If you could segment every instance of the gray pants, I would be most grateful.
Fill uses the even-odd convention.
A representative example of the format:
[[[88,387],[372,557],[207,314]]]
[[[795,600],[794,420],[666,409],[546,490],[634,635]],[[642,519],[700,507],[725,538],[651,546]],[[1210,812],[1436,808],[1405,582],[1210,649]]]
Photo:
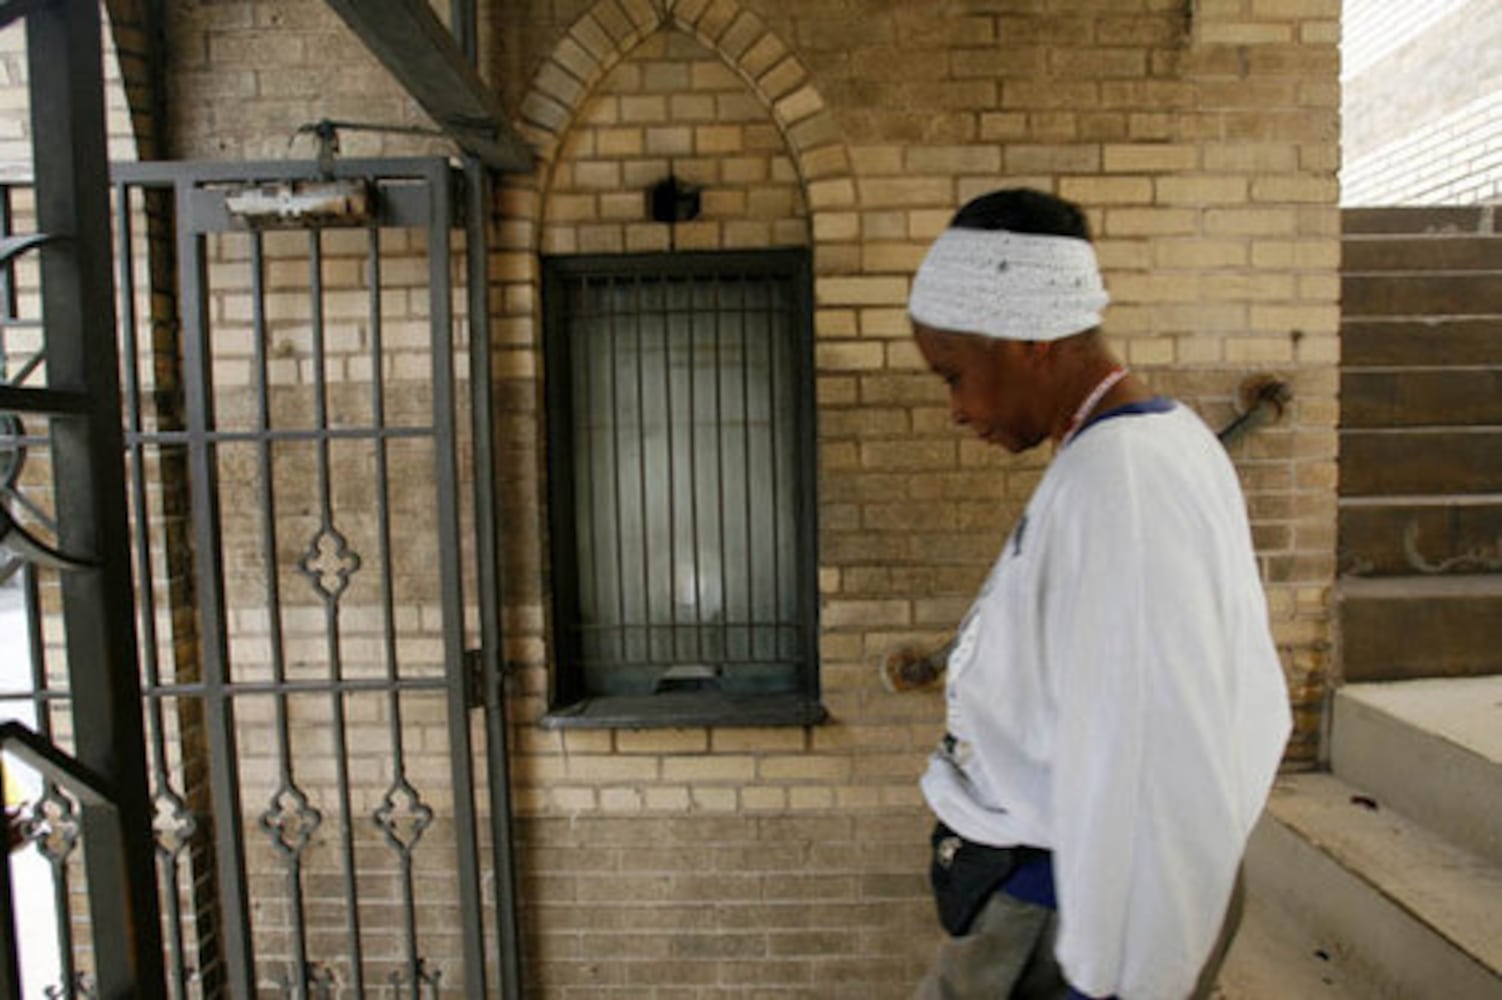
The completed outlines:
[[[947,939],[941,944],[938,957],[913,994],[913,1000],[1065,1000],[1069,987],[1054,956],[1058,922],[1057,912],[995,892],[966,936]],[[1245,909],[1243,877],[1238,874],[1222,929],[1189,1000],[1204,1000],[1209,997]]]

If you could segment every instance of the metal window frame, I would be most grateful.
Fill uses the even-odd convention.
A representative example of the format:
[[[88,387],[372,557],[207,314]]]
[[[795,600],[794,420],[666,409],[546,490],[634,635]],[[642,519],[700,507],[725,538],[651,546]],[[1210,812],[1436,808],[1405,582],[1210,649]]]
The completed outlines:
[[[811,252],[803,248],[776,248],[761,250],[707,251],[542,257],[542,291],[549,546],[551,573],[551,662],[548,710],[538,722],[546,728],[591,728],[711,726],[808,726],[824,722],[829,714],[820,701],[817,554],[817,437],[813,345]],[[784,694],[730,694],[713,691],[675,691],[649,695],[603,695],[586,690],[574,643],[563,623],[575,620],[580,574],[572,513],[576,486],[573,473],[572,388],[573,352],[565,326],[566,282],[583,277],[683,279],[729,273],[788,279],[794,325],[792,359],[795,459],[794,517],[800,642],[804,655],[798,669],[798,690]]]

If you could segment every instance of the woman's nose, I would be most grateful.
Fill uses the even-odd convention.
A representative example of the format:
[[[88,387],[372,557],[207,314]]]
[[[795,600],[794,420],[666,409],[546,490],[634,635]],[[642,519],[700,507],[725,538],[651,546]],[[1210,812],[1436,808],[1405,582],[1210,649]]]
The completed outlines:
[[[951,391],[949,401],[952,422],[957,426],[963,426],[968,424],[968,418],[966,414],[965,409],[961,401],[955,393]]]

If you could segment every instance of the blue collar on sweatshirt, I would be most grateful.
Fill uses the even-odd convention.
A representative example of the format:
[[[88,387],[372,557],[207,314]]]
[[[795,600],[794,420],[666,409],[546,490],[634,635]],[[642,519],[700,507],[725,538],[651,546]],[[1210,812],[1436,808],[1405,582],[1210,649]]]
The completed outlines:
[[[1154,396],[1144,400],[1124,404],[1095,414],[1080,428],[1080,434],[1094,425],[1113,418],[1129,416],[1165,413],[1174,409],[1177,404],[1173,399],[1165,396]]]

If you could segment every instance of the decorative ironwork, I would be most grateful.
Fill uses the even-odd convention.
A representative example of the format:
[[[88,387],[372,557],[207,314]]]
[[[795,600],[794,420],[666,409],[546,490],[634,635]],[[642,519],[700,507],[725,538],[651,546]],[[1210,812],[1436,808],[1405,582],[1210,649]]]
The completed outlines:
[[[254,338],[262,350],[252,361],[252,382],[214,420],[212,281],[214,236],[233,228],[215,213],[180,213],[178,236],[194,236],[196,246],[179,273],[181,419],[148,412],[161,386],[146,373],[127,367],[127,449],[137,554],[142,689],[154,772],[136,815],[149,817],[155,880],[162,889],[164,948],[171,989],[145,989],[141,996],[255,995],[260,984],[278,995],[308,998],[392,993],[387,974],[404,998],[437,998],[439,973],[420,958],[423,946],[417,915],[433,907],[453,908],[461,929],[446,989],[481,998],[495,995],[486,966],[497,960],[488,954],[484,886],[495,885],[502,996],[518,995],[508,812],[505,808],[505,714],[498,685],[486,688],[487,773],[492,784],[489,853],[483,853],[474,792],[476,755],[460,665],[466,621],[464,574],[474,561],[486,647],[502,647],[487,580],[494,580],[492,537],[477,556],[464,544],[459,471],[464,456],[490,440],[485,435],[492,408],[481,404],[485,350],[483,224],[468,233],[472,396],[460,404],[453,375],[453,171],[444,161],[338,161],[335,176],[376,177],[380,227],[370,227],[366,261],[370,275],[370,418],[353,410],[353,386],[340,385],[329,414],[329,375],[347,346],[328,354],[322,341],[321,249],[317,238],[309,238],[309,307],[313,315],[310,425],[273,426],[273,395],[282,390],[267,354],[268,300],[259,234],[250,234]],[[398,561],[384,548],[372,555],[377,531],[401,530],[391,520],[386,470],[371,469],[374,496],[357,500],[361,517],[373,511],[376,531],[356,527],[333,506],[333,486],[352,488],[330,455],[347,441],[378,451],[408,441],[433,457],[434,563],[431,573],[445,615],[443,674],[401,676]],[[269,623],[270,673],[239,676],[228,643],[231,610],[252,609],[258,601],[227,596],[230,552],[219,512],[230,491],[192,490],[191,504],[170,504],[151,491],[170,476],[192,483],[208,482],[231,453],[263,481],[262,510],[238,510],[232,519],[240,543],[239,528],[260,516],[263,566],[275,566],[286,541],[294,546],[280,565],[297,568],[320,598],[328,655],[303,657],[315,624],[286,638],[280,630],[288,595],[274,572],[263,581]],[[382,379],[388,357],[380,338],[382,244],[387,227],[425,231],[431,371],[423,402],[432,418],[394,421],[387,416]],[[421,697],[425,705],[443,706],[450,721],[442,805],[423,801],[435,791],[425,778],[421,794],[407,781],[400,711],[391,711],[390,770],[369,783],[352,765],[346,732],[367,718],[345,721],[350,691],[381,693],[395,706],[403,696]],[[213,200],[224,182],[300,179],[310,176],[306,164],[240,165],[121,164],[114,189],[128,221],[142,208],[142,193],[162,195],[163,205],[187,193]],[[151,602],[165,583],[152,571],[156,553],[173,544],[158,527],[181,515],[192,565],[167,566],[169,580],[186,579],[190,570],[196,590],[171,608],[194,606],[199,640],[197,669],[163,677],[156,666],[172,659],[151,626],[170,619]],[[296,537],[277,539],[275,446],[284,440],[311,447],[318,469],[302,551]],[[400,883],[391,899],[401,912],[394,926],[362,927],[361,844],[354,832],[367,816],[400,861]],[[386,633],[386,677],[367,677],[364,657],[347,677],[340,611],[369,584],[370,599],[380,595]],[[330,746],[320,749],[320,764],[332,763],[332,781],[301,789],[287,702],[293,697],[326,698]],[[451,861],[460,878],[454,893],[414,876],[413,854],[441,813],[444,843],[427,843]],[[150,326],[128,306],[146,298],[130,265],[128,224],[119,226],[122,330]],[[39,381],[45,370],[27,363],[32,338],[0,365],[0,390],[6,377]],[[269,751],[282,766],[264,778],[242,767],[248,738],[256,758]],[[247,861],[257,824],[275,848],[273,865]],[[47,526],[24,501],[7,501],[16,517],[43,539]],[[61,922],[78,922],[74,901],[82,895],[64,885],[55,908]],[[288,678],[284,659],[294,642],[298,664],[311,660],[327,668]],[[476,517],[487,508],[493,475],[475,477]],[[271,712],[236,715],[236,706],[252,697]],[[131,360],[153,357],[146,345],[128,341]],[[116,996],[112,979],[103,970],[96,993]],[[184,733],[201,725],[202,747],[188,748]],[[465,436],[455,418],[465,413],[476,421],[473,435]],[[72,983],[74,968],[65,966],[54,982]],[[321,855],[316,875],[304,871],[312,854]],[[273,925],[257,926],[254,915],[274,913]],[[47,664],[35,654],[36,676],[45,678]],[[312,483],[297,483],[298,506]]]
[[[14,414],[0,414],[0,490],[7,492],[12,491],[16,486],[27,457],[26,438],[26,428],[21,416]]]
[[[197,828],[197,821],[180,796],[167,787],[156,796],[152,826],[159,853],[170,859],[174,858],[190,843]]]
[[[260,826],[272,837],[273,845],[284,854],[298,856],[305,849],[313,834],[322,823],[322,814],[317,808],[311,805],[306,795],[294,784],[284,783],[271,798],[268,809],[260,815]]]
[[[25,443],[25,425],[18,415],[0,413],[0,503],[15,491],[27,454]],[[8,581],[26,562],[18,555],[6,554],[0,557],[0,582]],[[4,342],[0,339],[0,366],[4,365]]]
[[[437,998],[440,994],[442,970],[431,966],[426,959],[418,958],[411,969],[400,969],[391,973],[388,979],[396,993],[405,987],[414,986],[419,989],[425,987],[431,996]]]
[[[295,969],[290,967],[284,972],[273,974],[272,978],[285,996],[294,997],[303,997],[309,1000],[332,1000],[338,993],[339,982],[333,970],[324,964],[311,962],[306,965],[306,978],[301,978]]]
[[[421,799],[414,787],[403,778],[394,783],[384,796],[381,804],[373,815],[374,822],[382,831],[389,843],[404,854],[410,853],[432,821],[434,813]]]
[[[361,568],[361,558],[349,545],[347,539],[331,525],[326,524],[310,540],[309,547],[298,563],[298,568],[327,601],[337,601],[347,588],[350,578]]]
[[[36,843],[39,852],[56,866],[66,861],[76,846],[81,830],[79,810],[73,798],[52,785],[43,797],[34,804],[26,838]]]

